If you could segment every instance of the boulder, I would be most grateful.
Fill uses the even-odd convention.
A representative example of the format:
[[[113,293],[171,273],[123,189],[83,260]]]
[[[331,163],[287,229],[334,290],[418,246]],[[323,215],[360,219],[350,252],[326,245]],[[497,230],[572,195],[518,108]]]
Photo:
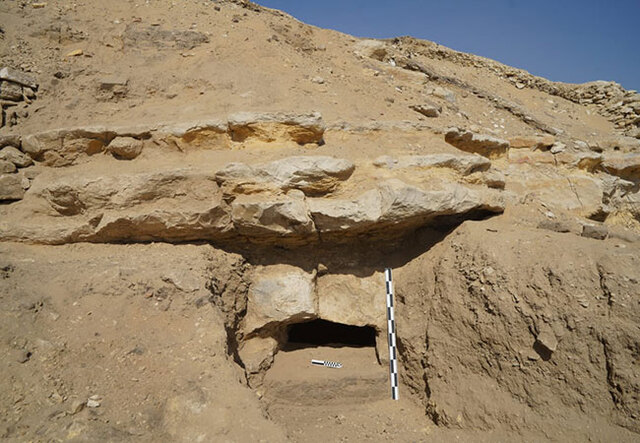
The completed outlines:
[[[277,112],[273,113],[239,112],[228,117],[228,125],[232,140],[238,142],[243,142],[249,140],[256,140],[262,142],[283,142],[292,141],[301,145],[313,143],[322,145],[325,127],[320,113],[316,112],[304,114],[294,114]]]
[[[538,149],[545,150],[551,147],[555,142],[555,137],[551,135],[537,135],[533,136],[521,136],[513,137],[508,140],[510,147],[516,149],[530,149],[534,150]]]
[[[23,96],[22,87],[15,83],[7,81],[0,81],[0,99],[8,100],[13,101],[18,101],[22,100]]]
[[[503,173],[494,169],[490,169],[486,171],[481,171],[475,172],[465,177],[464,181],[468,183],[484,185],[490,188],[497,189],[504,189],[506,185],[506,179]]]
[[[489,135],[479,134],[470,131],[457,128],[450,128],[445,136],[445,141],[459,149],[468,152],[477,153],[486,157],[495,158],[500,156],[506,153],[509,147],[509,142]]]
[[[419,155],[409,155],[401,156],[397,159],[389,156],[382,156],[374,160],[373,165],[380,167],[385,167],[390,169],[401,168],[414,168],[418,169],[439,168],[447,168],[452,169],[463,175],[467,175],[477,171],[483,171],[489,169],[491,162],[485,157],[478,155],[457,155],[442,153],[443,154]]]
[[[0,80],[10,81],[11,82],[34,89],[37,89],[38,86],[35,79],[30,75],[16,69],[8,67],[4,67],[0,69]]]
[[[0,135],[0,148],[7,146],[21,147],[21,136],[16,134],[9,134],[5,135]]]
[[[608,230],[606,226],[602,225],[584,225],[582,231],[581,236],[584,237],[591,238],[599,240],[603,240],[607,238],[608,234]]]
[[[259,267],[254,273],[247,297],[247,312],[243,322],[242,328],[246,335],[270,325],[275,327],[283,324],[292,323],[313,319],[317,316],[315,284],[315,275],[304,271],[298,267],[282,264]]]
[[[640,154],[636,153],[631,153],[627,154],[606,154],[601,166],[604,171],[612,175],[614,175],[624,179],[636,182],[640,181]]]
[[[0,160],[2,160],[10,162],[16,166],[21,168],[29,166],[33,164],[33,160],[29,157],[16,148],[12,146],[6,146],[0,150]]]
[[[131,160],[137,157],[141,152],[143,148],[143,141],[130,137],[115,137],[109,144],[107,147],[107,151],[111,153],[115,158],[125,160]]]
[[[0,174],[0,201],[7,201],[20,200],[24,197],[25,191],[23,184],[24,177],[19,174]]]
[[[17,168],[16,167],[13,163],[5,160],[0,159],[0,174],[4,174],[11,173],[15,172]]]
[[[409,107],[413,110],[427,117],[434,118],[439,116],[442,111],[442,107],[431,103],[425,103],[427,104],[412,105]]]

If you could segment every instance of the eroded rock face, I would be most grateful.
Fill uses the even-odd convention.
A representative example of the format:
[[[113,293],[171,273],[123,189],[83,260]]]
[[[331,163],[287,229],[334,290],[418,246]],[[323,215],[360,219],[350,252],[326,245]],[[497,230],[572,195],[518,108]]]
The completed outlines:
[[[350,236],[368,233],[392,237],[444,218],[465,217],[469,214],[485,214],[502,212],[505,203],[499,194],[483,186],[468,187],[436,178],[418,186],[395,179],[388,179],[352,198],[316,197],[333,190],[350,176],[354,169],[353,163],[329,157],[293,157],[253,167],[242,164],[232,164],[217,173],[215,181],[209,174],[190,169],[138,174],[121,174],[106,176],[75,176],[63,175],[55,180],[38,180],[29,193],[28,203],[15,210],[15,215],[24,214],[21,223],[5,223],[0,229],[0,238],[27,240],[57,244],[72,241],[110,242],[163,240],[172,242],[201,240],[214,241],[248,240],[264,244],[299,245],[317,242],[319,233],[325,235]],[[397,163],[404,172],[434,167],[452,168],[463,174],[489,166],[488,160],[478,156],[436,156],[401,157]],[[22,198],[25,190],[19,191],[10,198]],[[476,180],[471,183],[486,185],[487,181]],[[31,217],[36,206],[38,217]]]
[[[232,141],[243,142],[249,140],[258,140],[264,142],[291,140],[301,145],[312,143],[322,144],[325,127],[320,114],[316,112],[305,114],[242,112],[229,116],[228,123]]]
[[[284,324],[313,319],[317,316],[317,306],[315,286],[315,275],[291,265],[278,264],[276,265],[259,267],[254,273],[248,294],[247,303],[247,312],[242,327],[247,335],[270,325],[278,326]]]
[[[505,140],[489,135],[479,134],[458,128],[450,128],[445,136],[445,141],[459,149],[465,151],[479,154],[491,158],[496,158],[506,153],[509,148],[509,142]]]

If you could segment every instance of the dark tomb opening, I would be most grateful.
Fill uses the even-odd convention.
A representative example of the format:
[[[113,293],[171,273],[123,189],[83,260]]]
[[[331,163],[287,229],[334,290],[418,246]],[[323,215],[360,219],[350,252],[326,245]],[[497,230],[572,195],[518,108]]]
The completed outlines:
[[[316,346],[326,346],[341,347],[345,346],[354,347],[375,347],[376,333],[374,327],[366,326],[360,327],[326,321],[326,320],[317,319],[309,322],[293,324],[287,328],[287,342],[290,347],[298,348]]]

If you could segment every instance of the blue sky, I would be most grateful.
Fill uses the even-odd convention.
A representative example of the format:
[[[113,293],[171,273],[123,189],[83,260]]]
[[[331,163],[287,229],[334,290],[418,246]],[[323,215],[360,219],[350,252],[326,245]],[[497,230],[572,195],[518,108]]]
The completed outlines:
[[[405,35],[431,40],[457,50],[481,55],[553,80],[575,83],[597,80],[612,80],[621,83],[625,88],[640,90],[640,0],[475,0],[387,0],[257,0],[258,4],[282,10],[307,23],[320,27],[333,29],[361,37],[386,38]]]

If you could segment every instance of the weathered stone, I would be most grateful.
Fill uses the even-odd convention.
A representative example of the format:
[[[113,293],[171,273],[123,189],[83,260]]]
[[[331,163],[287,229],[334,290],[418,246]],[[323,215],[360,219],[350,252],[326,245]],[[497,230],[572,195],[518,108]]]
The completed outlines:
[[[605,155],[602,165],[602,169],[606,172],[624,179],[636,182],[640,181],[640,154],[636,153],[631,153],[629,154],[609,154]]]
[[[579,152],[575,154],[566,152],[563,152],[556,155],[556,159],[560,164],[564,164],[568,166],[577,168],[592,172],[596,171],[602,163],[603,159],[602,155],[594,152]]]
[[[427,117],[434,118],[439,116],[443,107],[429,103],[428,104],[412,105],[409,107],[413,110]]]
[[[584,225],[582,231],[581,236],[595,239],[602,240],[606,239],[608,235],[608,230],[606,226],[602,225]]]
[[[19,101],[23,99],[22,87],[18,84],[6,81],[0,81],[0,99],[15,101]]]
[[[504,174],[494,169],[490,169],[486,171],[481,171],[475,172],[465,177],[465,182],[473,184],[482,184],[494,189],[504,189],[506,185],[506,180]]]
[[[318,314],[320,318],[333,322],[359,326],[374,326],[380,330],[384,328],[386,319],[385,312],[385,293],[379,289],[383,286],[384,278],[383,274],[378,272],[369,277],[360,277],[348,274],[330,274],[320,277],[317,282],[318,304]]]
[[[558,340],[550,327],[544,326],[536,338],[536,344],[540,345],[545,350],[550,353],[555,352],[558,347]]]
[[[23,89],[23,93],[26,98],[31,99],[35,99],[36,97],[35,91],[32,88],[24,86]]]
[[[390,169],[401,168],[414,168],[418,169],[425,168],[448,168],[456,171],[463,175],[467,175],[477,171],[487,170],[491,165],[491,161],[482,156],[478,155],[456,155],[442,153],[444,154],[418,155],[411,155],[401,156],[396,159],[389,156],[385,156],[379,157],[373,161],[374,166],[385,167]]]
[[[74,215],[86,211],[109,209],[128,209],[141,204],[167,199],[178,201],[183,196],[193,202],[203,201],[212,204],[215,200],[218,190],[217,185],[211,180],[207,174],[193,172],[188,169],[140,174],[122,174],[110,176],[72,176],[52,182],[44,182],[38,188],[33,190],[34,194],[41,196],[58,212],[64,215]]]
[[[0,135],[0,148],[7,146],[20,147],[21,145],[21,138],[19,135],[15,134],[9,134],[7,135]]]
[[[298,189],[309,195],[324,194],[334,190],[340,182],[348,179],[355,169],[355,165],[347,160],[323,156],[307,156],[305,157],[291,157],[265,164],[261,168],[264,172],[275,179],[283,190]]]
[[[229,191],[240,193],[249,193],[270,188],[283,190],[296,189],[302,190],[306,195],[314,195],[325,194],[334,190],[340,182],[349,178],[355,168],[354,164],[346,160],[322,156],[307,156],[303,157],[292,157],[260,165],[252,166],[241,163],[232,163],[216,173],[216,179],[218,183]]]
[[[77,399],[71,402],[69,410],[67,411],[69,415],[74,415],[82,411],[86,405],[86,401]]]
[[[127,241],[143,242],[148,241],[160,241],[175,242],[225,238],[225,234],[230,227],[230,219],[225,209],[221,207],[219,199],[214,199],[210,202],[202,201],[195,202],[182,200],[172,201],[170,205],[165,206],[159,203],[155,205],[142,205],[127,211],[108,211],[89,220],[88,232],[84,228],[79,232],[72,233],[72,241],[110,242]]]
[[[17,168],[16,167],[12,162],[0,159],[0,174],[11,173],[15,172]]]
[[[314,274],[310,274],[295,266],[281,264],[277,265],[259,267],[254,273],[247,297],[247,313],[244,319],[243,330],[247,334],[274,323],[280,324],[298,322],[316,317],[315,278]]]
[[[231,216],[233,224],[239,234],[255,238],[292,236],[299,237],[309,236],[314,230],[314,225],[305,202],[303,198],[294,198],[290,196],[256,195],[241,195],[234,200],[231,205]]]
[[[123,87],[127,86],[128,80],[126,77],[118,76],[114,75],[114,76],[103,77],[99,82],[99,88],[103,90],[111,90],[116,87]]]
[[[546,149],[552,146],[555,142],[555,137],[551,135],[537,135],[535,136],[521,136],[513,137],[508,140],[511,148],[518,149]]]
[[[238,354],[250,379],[250,382],[254,381],[252,376],[263,372],[269,368],[273,362],[273,357],[278,345],[277,341],[271,337],[253,337],[241,343]],[[256,383],[251,383],[254,388]]]
[[[101,152],[108,143],[115,137],[115,133],[102,127],[87,127],[83,128],[57,129],[29,135],[22,137],[22,150],[35,160],[42,161],[49,166],[65,166],[73,163],[81,154],[92,155]]]
[[[12,68],[6,67],[0,68],[0,80],[5,80],[35,89],[37,89],[38,86],[34,78],[27,74]]]
[[[556,142],[550,147],[549,151],[553,154],[558,154],[565,151],[566,147],[567,146],[563,143],[561,142]]]
[[[427,91],[427,94],[443,99],[451,103],[455,103],[456,100],[454,92],[448,89],[438,86]]]
[[[457,128],[450,128],[445,136],[445,141],[459,149],[469,152],[477,153],[486,157],[493,158],[498,157],[506,153],[509,147],[509,142],[492,136],[475,133]]]
[[[308,204],[318,231],[322,233],[332,233],[347,232],[356,233],[368,230],[384,230],[390,234],[394,228],[406,229],[423,225],[440,216],[454,216],[473,211],[502,212],[505,203],[479,192],[454,183],[445,185],[439,190],[423,190],[394,179],[382,183],[377,188],[366,192],[353,200],[323,199],[309,199]]]
[[[0,160],[4,160],[12,163],[18,167],[25,167],[29,166],[33,164],[33,160],[29,157],[17,149],[12,146],[6,146],[0,150]]]
[[[281,142],[292,141],[300,145],[312,143],[322,144],[325,127],[321,116],[318,112],[304,114],[270,113],[241,112],[228,117],[228,124],[231,135],[233,141],[242,142],[252,139],[263,142]]]
[[[25,191],[22,182],[23,177],[18,174],[2,174],[0,177],[0,200],[3,201],[19,200],[24,197]]]
[[[601,180],[580,173],[563,175],[535,174],[528,170],[517,172],[512,170],[507,183],[506,190],[520,195],[524,195],[539,200],[551,209],[566,210],[575,214],[587,217],[602,213],[603,209],[603,185]]]
[[[518,164],[522,164],[537,165],[542,164],[555,165],[555,160],[554,156],[551,152],[545,151],[512,150],[511,150],[508,153],[508,159],[509,163]]]
[[[548,230],[560,233],[566,233],[571,232],[571,228],[570,224],[565,221],[554,220],[544,219],[538,225],[538,229]]]
[[[118,159],[131,160],[137,157],[141,152],[143,148],[143,141],[130,137],[116,137],[111,141],[107,147],[108,152]]]

